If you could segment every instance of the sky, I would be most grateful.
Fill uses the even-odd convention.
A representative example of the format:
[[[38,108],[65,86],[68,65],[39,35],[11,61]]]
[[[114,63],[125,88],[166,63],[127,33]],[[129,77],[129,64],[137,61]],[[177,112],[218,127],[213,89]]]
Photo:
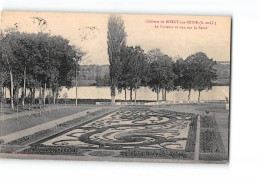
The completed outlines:
[[[161,51],[174,59],[179,56],[184,59],[190,55],[200,51],[206,53],[208,57],[218,61],[230,61],[230,46],[231,18],[220,16],[187,16],[165,15],[146,15],[124,14],[118,14],[124,21],[126,34],[127,32],[126,44],[130,46],[140,45],[145,52],[157,48],[161,49]],[[1,16],[1,28],[6,29],[12,27],[17,27],[20,32],[36,33],[40,31],[48,33],[52,35],[60,35],[69,40],[71,45],[75,45],[86,53],[81,62],[86,65],[95,64],[100,65],[109,64],[107,50],[107,25],[110,14],[78,13],[65,13],[43,12],[35,12],[3,11]],[[48,25],[38,24],[34,17],[42,17]],[[164,28],[167,26],[171,28]]]

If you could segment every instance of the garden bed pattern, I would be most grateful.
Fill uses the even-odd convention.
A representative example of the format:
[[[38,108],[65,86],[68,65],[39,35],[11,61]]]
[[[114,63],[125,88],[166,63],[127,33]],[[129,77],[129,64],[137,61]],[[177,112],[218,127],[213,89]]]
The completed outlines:
[[[226,160],[229,158],[228,157],[225,151],[221,135],[219,131],[218,126],[214,117],[214,116],[201,115],[201,122],[200,141],[200,157],[199,155],[200,160],[214,160],[212,161],[221,160]]]
[[[193,159],[195,145],[197,116],[193,114],[184,113],[180,113],[164,110],[158,110],[147,108],[122,108],[117,111],[96,119],[77,126],[33,144],[27,149],[20,153],[60,155],[97,155],[101,157],[114,154],[113,157],[149,158],[185,159]]]
[[[66,130],[66,128],[71,128],[78,125],[83,123],[87,120],[93,120],[97,118],[98,117],[106,115],[112,111],[108,108],[103,108],[91,113],[87,113],[85,117],[82,117],[71,120],[57,125],[57,126],[44,130],[42,130],[31,135],[25,136],[10,142],[5,145],[1,145],[0,149],[0,153],[20,153],[16,150],[20,148],[25,148],[25,146],[30,144],[31,143],[35,143],[35,141],[39,140],[53,136],[62,131]],[[31,154],[35,153],[42,154],[46,153],[47,154],[52,154],[58,155],[59,151],[62,154],[79,153],[74,151],[79,151],[77,150],[73,151],[74,147],[67,149],[63,147],[59,148],[51,149],[47,147],[40,148],[36,147],[36,148],[31,147],[27,150],[34,150],[36,151]],[[24,154],[24,151],[20,152]],[[57,151],[58,152],[51,152],[53,151]],[[48,151],[48,150],[52,150],[52,151]]]

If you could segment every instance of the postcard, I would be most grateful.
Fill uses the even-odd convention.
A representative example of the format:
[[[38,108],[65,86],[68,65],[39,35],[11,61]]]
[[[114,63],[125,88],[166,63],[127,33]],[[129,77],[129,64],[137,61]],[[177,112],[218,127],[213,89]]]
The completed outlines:
[[[74,13],[2,11],[1,20],[1,28],[0,95],[1,101],[0,124],[0,158],[37,159],[103,161],[206,163],[228,163],[229,157],[230,101],[231,17],[225,16],[201,16],[133,14]]]

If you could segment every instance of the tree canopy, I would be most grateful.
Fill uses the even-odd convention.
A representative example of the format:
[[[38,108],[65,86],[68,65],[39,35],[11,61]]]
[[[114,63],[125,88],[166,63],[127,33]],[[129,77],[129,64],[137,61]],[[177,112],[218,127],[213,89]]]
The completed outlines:
[[[120,77],[119,75],[118,83],[117,87],[120,92],[124,89],[126,93],[126,89],[130,90],[130,100],[132,100],[132,90],[137,90],[140,86],[141,85],[145,83],[147,70],[148,65],[146,60],[147,58],[145,54],[143,49],[139,46],[132,47],[124,46],[121,50],[120,61],[122,65],[122,71]]]
[[[172,60],[172,58],[165,54],[160,51],[160,49],[155,49],[148,52],[149,72],[148,71],[147,83],[150,88],[157,93],[157,102],[159,99],[159,94],[162,89],[163,91],[163,96],[166,94],[166,91],[170,91],[175,89],[175,81],[177,77],[178,76],[174,73],[173,68],[174,63]]]
[[[112,103],[115,103],[115,89],[117,85],[120,74],[121,76],[122,70],[122,64],[120,60],[121,50],[124,45],[125,47],[126,39],[126,34],[124,24],[124,22],[121,17],[113,15],[111,15],[108,20],[107,42],[108,46],[108,52],[110,67],[109,66],[110,72],[110,79],[111,95]]]
[[[5,35],[1,40],[2,54],[1,63],[3,66],[5,73],[5,77],[3,81],[3,85],[9,88],[11,93],[10,97],[14,99],[14,95],[18,95],[19,89],[21,87],[31,90],[31,94],[37,88],[41,88],[45,86],[53,91],[58,92],[59,88],[62,86],[69,88],[73,86],[75,73],[75,69],[79,67],[78,62],[83,55],[79,50],[69,44],[69,41],[60,36],[51,36],[48,34],[40,33],[36,34],[32,34],[16,32],[12,32]]]

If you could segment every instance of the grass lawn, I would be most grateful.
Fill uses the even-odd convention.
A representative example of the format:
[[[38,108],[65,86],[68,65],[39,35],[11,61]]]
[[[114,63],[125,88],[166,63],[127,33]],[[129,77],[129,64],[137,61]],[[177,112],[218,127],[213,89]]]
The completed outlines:
[[[30,119],[28,115],[21,117],[20,117],[17,119],[15,118],[2,121],[0,121],[0,136],[3,136],[14,132],[32,127],[44,123],[57,119],[70,115],[83,111],[90,107],[92,107],[88,105],[81,105],[77,106],[72,106],[65,108],[63,108],[52,110],[49,112],[47,111],[43,112],[41,116],[39,114],[35,115],[31,115]]]

